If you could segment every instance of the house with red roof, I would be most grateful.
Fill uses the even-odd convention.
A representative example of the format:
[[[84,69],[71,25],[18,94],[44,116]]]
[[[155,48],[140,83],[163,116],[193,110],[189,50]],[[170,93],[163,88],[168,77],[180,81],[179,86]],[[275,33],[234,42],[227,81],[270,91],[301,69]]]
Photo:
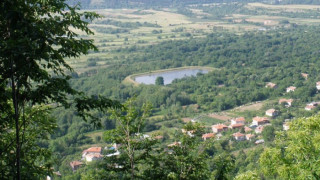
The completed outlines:
[[[280,99],[279,102],[279,104],[285,103],[285,106],[288,107],[292,106],[293,99]]]
[[[246,134],[246,140],[250,141],[256,136],[254,134]]]
[[[305,73],[301,73],[301,76],[305,79],[307,80],[309,75],[310,74]]]
[[[85,156],[86,163],[87,162],[91,162],[97,160],[102,159],[104,156],[100,154],[89,154]]]
[[[317,90],[320,90],[320,81],[318,81],[317,83],[316,81],[316,86]]]
[[[316,106],[314,105],[306,105],[305,110],[310,111],[316,108]]]
[[[246,133],[252,131],[252,129],[246,126],[245,125],[244,130]]]
[[[291,86],[287,88],[286,87],[286,92],[289,93],[290,92],[294,92],[296,88],[297,87]]]
[[[273,88],[271,89],[277,88],[277,85],[271,82],[268,82],[265,87],[268,88]]]
[[[236,139],[234,140],[240,141],[245,140],[245,135],[239,132],[235,133],[234,132],[233,137]]]
[[[237,117],[239,118],[231,119],[231,125],[238,124],[245,124],[245,118],[243,117]]]
[[[82,152],[82,157],[83,157],[90,154],[101,154],[102,150],[102,148],[100,147],[91,147],[87,149]]]
[[[73,171],[75,171],[83,165],[83,164],[85,164],[80,161],[73,161],[69,163],[71,164],[70,165]]]
[[[265,113],[267,116],[274,117],[278,115],[278,111],[274,109],[270,109],[265,112]]]
[[[213,133],[207,133],[202,135],[202,139],[205,140],[210,139],[215,137],[215,134]]]
[[[269,121],[270,123],[269,118],[265,117],[261,117],[257,116],[253,118],[252,125],[256,125],[257,126],[269,123]]]
[[[244,127],[244,124],[233,124],[228,127],[231,129],[240,129]]]
[[[212,131],[215,133],[217,133],[228,130],[228,127],[226,125],[222,124],[217,124],[212,126]]]
[[[257,134],[261,134],[264,129],[265,126],[258,126],[255,130],[256,135]]]

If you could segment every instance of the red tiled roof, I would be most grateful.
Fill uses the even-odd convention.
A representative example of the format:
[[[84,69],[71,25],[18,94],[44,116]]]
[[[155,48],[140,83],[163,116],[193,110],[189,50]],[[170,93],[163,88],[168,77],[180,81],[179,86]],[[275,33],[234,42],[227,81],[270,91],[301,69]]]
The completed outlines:
[[[293,99],[281,99],[279,100],[279,104],[280,104],[284,102],[288,103],[292,103],[293,101]]]
[[[221,129],[228,128],[226,125],[222,124],[215,124],[217,125],[213,125],[212,128]]]
[[[262,132],[264,128],[264,126],[258,126],[255,130],[255,131],[260,132]]]
[[[245,129],[245,133],[246,132],[252,131],[252,129],[248,127],[245,126],[244,131]]]
[[[301,73],[301,74],[304,78],[308,78],[309,74],[305,73]]]
[[[267,113],[273,113],[277,111],[274,109],[270,109],[265,112]]]
[[[243,127],[245,125],[243,124],[235,124],[231,125],[232,128],[236,128]]]
[[[70,161],[70,166],[73,167],[78,166],[84,164],[82,162],[78,161],[72,161],[71,163]]]
[[[297,88],[293,86],[291,86],[286,89],[288,90],[292,90],[293,91]]]
[[[245,135],[239,132],[235,133],[232,135],[235,137],[241,137],[245,136]]]
[[[255,137],[255,135],[251,134],[247,134],[246,137],[248,139]]]
[[[203,134],[202,137],[203,139],[207,138],[211,138],[215,137],[215,134],[213,133],[205,133],[207,134]]]
[[[236,122],[241,121],[245,121],[245,118],[243,117],[239,117],[235,119]]]
[[[308,105],[304,108],[307,109],[313,109],[317,107],[313,105],[312,105]]]
[[[277,85],[271,82],[270,82],[266,84],[266,88],[267,87],[273,88]]]
[[[83,153],[87,152],[96,153],[101,153],[101,149],[103,148],[100,147],[93,147],[89,148],[83,151]]]
[[[270,120],[266,117],[262,117],[256,116],[258,117],[254,117],[253,120],[254,121],[261,122],[265,121],[269,121]]]

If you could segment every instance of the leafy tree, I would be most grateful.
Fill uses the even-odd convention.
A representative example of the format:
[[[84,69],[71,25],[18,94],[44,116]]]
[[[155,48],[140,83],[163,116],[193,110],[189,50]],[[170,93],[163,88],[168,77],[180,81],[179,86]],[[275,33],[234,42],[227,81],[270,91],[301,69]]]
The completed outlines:
[[[148,168],[144,172],[144,176],[148,179],[170,179],[174,180],[181,179],[179,180],[196,179],[209,179],[209,173],[208,156],[206,152],[207,147],[211,142],[209,141],[203,142],[200,140],[203,133],[203,127],[202,129],[199,123],[195,124],[189,123],[183,127],[187,131],[192,132],[192,134],[188,133],[181,134],[176,140],[180,140],[181,141],[176,141],[174,145],[170,146],[167,150],[163,149],[160,149],[157,154],[151,157],[148,162]]]
[[[319,139],[320,137],[320,116],[317,115],[312,117],[306,118],[302,118],[292,121],[290,125],[290,129],[286,132],[278,132],[275,141],[275,147],[267,148],[262,154],[260,158],[260,164],[261,168],[265,175],[281,179],[320,179],[320,162],[319,157],[320,149],[319,151],[320,143]]]
[[[5,172],[8,176],[20,180],[22,176],[21,168],[24,169],[31,166],[27,159],[37,156],[34,154],[28,154],[32,157],[25,157],[24,147],[28,141],[22,140],[27,127],[26,124],[32,124],[33,118],[26,116],[26,108],[39,104],[49,104],[58,106],[69,107],[73,106],[79,112],[77,113],[88,121],[90,117],[93,123],[99,124],[99,121],[90,113],[90,109],[95,108],[101,110],[111,106],[121,106],[104,97],[87,97],[82,93],[77,91],[70,86],[68,82],[70,77],[66,75],[66,71],[72,71],[72,68],[65,62],[64,58],[78,57],[82,54],[86,54],[91,50],[97,50],[93,44],[93,40],[80,38],[74,29],[83,31],[87,34],[93,34],[91,30],[87,27],[90,21],[100,16],[91,12],[77,12],[79,6],[71,7],[65,3],[65,0],[42,1],[25,0],[27,1],[15,0],[3,0],[0,3],[0,81],[2,98],[0,103],[4,108],[0,108],[0,113],[2,117],[1,123],[7,125],[12,123],[15,126],[1,126],[1,131],[15,131],[15,140],[11,139],[6,146],[3,146],[0,152],[5,153],[12,150],[15,155],[15,161],[13,169],[9,172]],[[25,174],[37,174],[38,172],[34,169],[28,169],[31,171],[23,171],[23,177],[29,177]],[[13,110],[7,106],[10,101],[12,104]],[[1,139],[7,138],[1,135]],[[16,146],[14,149],[8,147]]]
[[[258,180],[260,179],[257,173],[256,172],[248,171],[242,174],[240,174],[235,177],[235,180]]]
[[[164,78],[162,76],[158,76],[155,81],[155,84],[158,85],[164,85]]]
[[[35,107],[25,109],[24,116],[19,118],[19,122],[23,127],[20,134],[21,140],[21,151],[22,163],[25,164],[22,168],[23,179],[43,179],[45,176],[50,174],[50,170],[52,165],[51,151],[47,147],[46,143],[41,143],[41,141],[46,141],[49,139],[49,135],[52,134],[57,126],[55,122],[55,119],[50,116],[50,107],[38,106],[33,106]],[[14,152],[16,147],[11,145],[14,143],[15,135],[15,131],[11,131],[11,129],[14,129],[14,122],[6,124],[1,124],[1,133],[0,146],[1,150],[0,155],[0,170],[1,168],[0,177],[2,179],[15,179],[16,177],[14,173],[15,169],[16,160]],[[28,121],[24,121],[25,118]]]
[[[233,156],[226,153],[221,153],[223,154],[220,154],[215,157],[214,158],[212,162],[213,164],[213,168],[212,177],[213,179],[222,180],[226,180],[231,178],[231,171],[232,171],[234,167],[235,159]]]
[[[142,107],[142,111],[137,110],[133,99],[129,99],[123,106],[121,109],[115,109],[111,110],[111,118],[116,119],[116,128],[112,130],[106,131],[104,134],[104,139],[108,142],[112,142],[116,144],[120,144],[119,151],[120,155],[116,156],[107,157],[106,159],[102,164],[107,174],[113,177],[128,179],[135,179],[139,177],[139,173],[141,170],[141,165],[146,159],[150,157],[150,153],[152,150],[152,146],[157,142],[143,134],[143,128],[145,123],[145,119],[149,114],[151,109],[150,105],[146,104]]]
[[[262,133],[263,139],[266,141],[273,141],[275,134],[275,130],[273,126],[267,126],[263,129]]]

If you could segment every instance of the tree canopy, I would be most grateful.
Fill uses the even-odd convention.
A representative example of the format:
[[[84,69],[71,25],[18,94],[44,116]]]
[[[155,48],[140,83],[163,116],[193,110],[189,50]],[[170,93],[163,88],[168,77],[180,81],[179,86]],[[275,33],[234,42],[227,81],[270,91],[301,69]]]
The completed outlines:
[[[66,75],[73,70],[65,60],[65,58],[78,57],[83,54],[87,54],[91,50],[98,50],[93,44],[93,40],[81,38],[75,31],[78,30],[88,34],[94,34],[88,27],[88,22],[100,16],[95,13],[89,12],[78,12],[79,6],[72,7],[66,4],[65,0],[41,1],[25,0],[5,0],[0,2],[0,77],[1,97],[0,102],[1,106],[0,110],[1,118],[0,126],[1,132],[1,141],[7,143],[1,147],[0,152],[11,156],[15,154],[14,160],[15,164],[11,169],[2,174],[4,179],[15,179],[28,178],[27,174],[33,173],[37,174],[32,166],[26,150],[25,152],[26,141],[22,140],[27,137],[28,124],[34,124],[34,118],[26,116],[26,108],[31,108],[36,105],[50,104],[51,108],[62,106],[65,107],[73,107],[78,111],[78,115],[99,125],[99,123],[90,112],[91,109],[98,109],[103,111],[107,108],[112,106],[120,108],[119,104],[107,98],[94,96],[88,97],[83,93],[72,88],[69,83],[70,76]],[[5,134],[15,132],[15,138],[7,141],[2,139],[9,137]],[[10,147],[16,146],[13,148],[5,148]]]

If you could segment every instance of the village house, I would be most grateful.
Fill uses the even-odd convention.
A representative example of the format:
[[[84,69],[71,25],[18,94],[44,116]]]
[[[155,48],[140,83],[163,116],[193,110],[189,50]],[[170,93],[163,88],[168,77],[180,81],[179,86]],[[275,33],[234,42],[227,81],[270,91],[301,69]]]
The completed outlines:
[[[72,169],[72,171],[76,171],[77,169],[81,167],[81,165],[85,164],[79,161],[73,161],[69,163],[71,164],[70,165]]]
[[[308,104],[307,104],[305,108],[305,110],[310,111],[314,109],[318,106],[318,103],[317,102],[313,102]]]
[[[256,125],[257,126],[269,123],[270,122],[268,118],[266,117],[261,117],[257,116],[253,118],[252,125]]]
[[[94,154],[95,155],[101,155],[102,149],[101,147],[91,147],[87,149],[82,152],[82,157],[84,158],[88,155]]]
[[[258,126],[255,130],[256,135],[257,134],[261,134],[264,129],[264,126]]]
[[[286,92],[289,93],[290,92],[294,92],[296,88],[297,87],[291,86],[287,88],[286,87]]]
[[[271,82],[268,82],[265,87],[268,88],[277,88],[277,85]]]
[[[316,108],[316,106],[314,105],[306,105],[305,110],[310,111]]]
[[[255,136],[256,135],[250,134],[246,134],[246,140],[251,141]]]
[[[317,90],[320,90],[320,81],[318,82],[316,82],[316,86]]]
[[[86,160],[86,162],[89,162],[100,159],[104,156],[102,154],[101,156],[102,148],[100,147],[93,147],[89,148],[83,151],[82,154],[82,159]]]
[[[238,124],[244,124],[245,122],[245,118],[243,117],[237,117],[239,118],[231,119],[231,125]]]
[[[99,154],[89,154],[85,156],[85,158],[86,162],[90,162],[104,158],[103,157],[103,155]]]
[[[212,126],[212,131],[215,133],[217,133],[228,130],[228,127],[226,125],[222,124],[217,124]]]
[[[233,137],[236,139],[234,140],[240,141],[245,140],[245,135],[239,132],[235,133],[234,132]]]
[[[284,123],[283,124],[283,130],[285,131],[289,130],[289,124],[290,123],[286,122]]]
[[[202,135],[202,139],[205,140],[212,138],[216,137],[215,136],[215,134],[213,133],[207,133]]]
[[[305,73],[301,73],[302,77],[306,80],[308,79],[309,74]]]
[[[265,113],[267,116],[274,117],[278,115],[278,111],[274,109],[270,109],[265,112]]]
[[[244,127],[244,124],[233,124],[228,127],[231,129],[240,129]]]
[[[279,104],[285,103],[285,106],[288,107],[292,106],[293,99],[280,99],[279,102]]]
[[[252,130],[252,129],[246,126],[245,125],[244,129],[245,132],[248,133],[246,132],[251,132]]]

